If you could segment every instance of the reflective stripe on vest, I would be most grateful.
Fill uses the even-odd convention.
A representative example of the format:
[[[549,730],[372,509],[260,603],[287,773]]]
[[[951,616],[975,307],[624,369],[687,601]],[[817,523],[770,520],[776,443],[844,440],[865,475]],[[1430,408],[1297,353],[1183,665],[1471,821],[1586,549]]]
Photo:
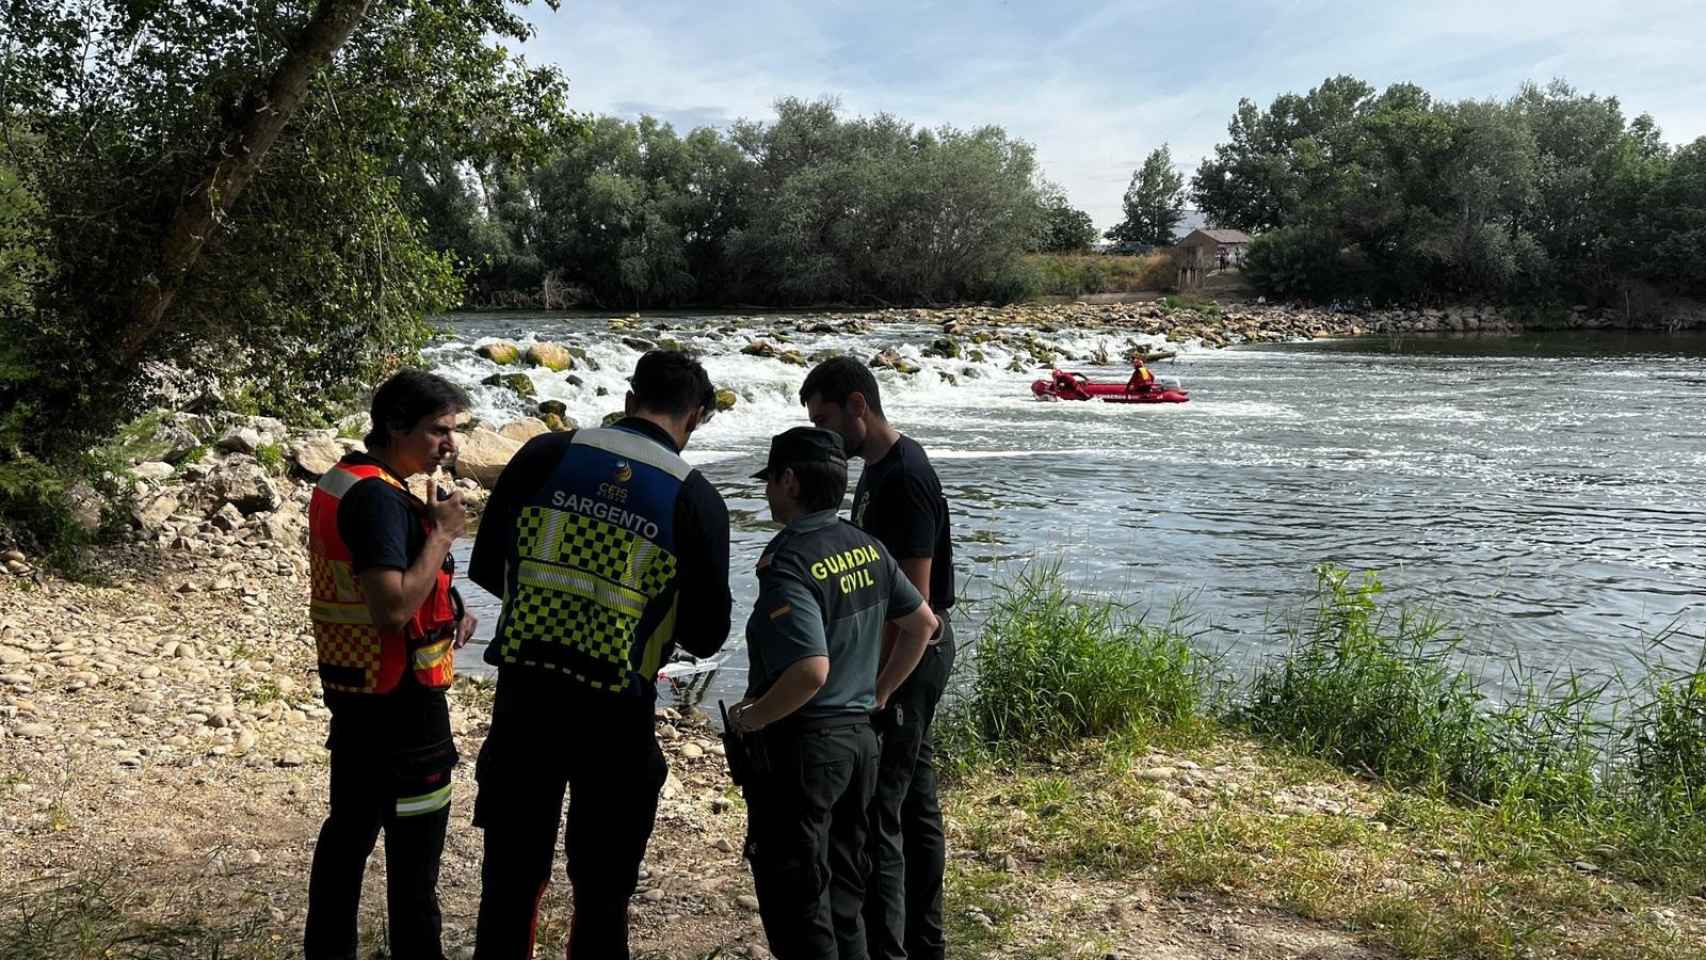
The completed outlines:
[[[326,689],[349,693],[387,694],[396,688],[405,672],[412,670],[417,681],[429,689],[446,689],[454,679],[454,617],[450,597],[450,573],[440,570],[427,600],[401,628],[389,629],[375,626],[358,578],[353,573],[352,557],[337,528],[337,514],[341,499],[363,479],[377,478],[406,493],[406,488],[380,466],[340,462],[323,476],[313,492],[309,508],[311,591],[309,610],[314,633],[321,680]],[[430,533],[431,525],[423,518],[422,525]]]
[[[509,593],[487,659],[498,665],[514,664],[561,672],[594,689],[630,693],[649,688],[674,636],[676,569],[673,514],[682,485],[694,469],[660,442],[623,428],[578,430],[547,482],[520,506],[508,568]]]

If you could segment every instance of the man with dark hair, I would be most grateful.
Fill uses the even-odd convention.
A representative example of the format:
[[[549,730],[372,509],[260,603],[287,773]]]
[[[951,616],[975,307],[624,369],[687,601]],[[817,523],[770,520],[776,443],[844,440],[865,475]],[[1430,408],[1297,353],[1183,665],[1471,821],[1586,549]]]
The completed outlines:
[[[874,538],[835,517],[848,483],[840,437],[826,430],[799,427],[774,437],[762,477],[774,519],[785,524],[758,560],[759,596],[747,625],[749,676],[746,697],[730,711],[729,724],[742,738],[742,752],[766,757],[765,769],[748,771],[741,782],[748,805],[747,858],[751,861],[761,918],[773,952],[783,960],[861,960],[867,955],[863,911],[869,809],[877,780],[878,741],[871,719],[915,666],[937,624],[929,608]],[[892,625],[899,640],[878,674],[885,621]]]
[[[417,370],[403,370],[374,393],[367,453],[349,453],[321,478],[310,501],[311,617],[326,705],[330,710],[330,810],[313,853],[304,944],[307,960],[353,960],[357,951],[357,917],[364,869],[381,829],[385,836],[391,957],[441,960],[440,918],[436,886],[449,814],[451,772],[457,761],[445,693],[453,679],[453,650],[465,644],[475,627],[474,615],[463,613],[452,585],[451,545],[464,529],[465,513],[459,492],[424,503],[406,489],[408,477],[430,471],[455,455],[455,417],[468,406],[464,392],[446,380]]]
[[[926,598],[941,624],[917,668],[888,702],[894,713],[885,718],[872,836],[872,872],[865,914],[871,956],[881,959],[941,960],[946,952],[941,913],[946,849],[929,730],[952,668],[955,649],[949,613],[956,601],[949,513],[939,479],[921,445],[894,428],[884,416],[874,373],[855,358],[841,357],[822,362],[808,374],[799,394],[813,424],[841,435],[848,453],[867,461],[855,491],[851,521],[884,544],[907,577]]]
[[[727,638],[730,619],[728,515],[723,499],[679,453],[714,407],[714,392],[702,366],[680,351],[653,351],[642,356],[630,381],[625,417],[611,427],[541,435],[530,440],[502,472],[482,519],[469,566],[469,577],[505,602],[485,659],[499,670],[490,733],[478,759],[474,823],[486,832],[476,957],[515,960],[531,956],[539,904],[549,880],[566,788],[570,799],[565,848],[575,907],[568,946],[571,957],[628,958],[628,911],[667,770],[654,730],[655,677],[676,643],[700,657],[714,655]]]

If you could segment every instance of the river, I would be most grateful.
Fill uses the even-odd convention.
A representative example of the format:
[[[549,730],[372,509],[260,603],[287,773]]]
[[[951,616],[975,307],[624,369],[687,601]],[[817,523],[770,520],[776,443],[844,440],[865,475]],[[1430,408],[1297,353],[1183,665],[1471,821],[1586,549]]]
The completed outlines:
[[[1191,391],[1189,404],[1139,407],[1036,401],[1027,387],[1038,372],[1009,373],[1010,354],[990,343],[980,363],[920,356],[939,328],[890,326],[870,334],[792,334],[785,346],[803,353],[840,349],[867,357],[890,345],[925,367],[912,378],[882,371],[883,401],[893,423],[928,449],[952,506],[966,639],[999,582],[1024,563],[1059,562],[1073,585],[1147,606],[1159,616],[1183,603],[1193,635],[1237,670],[1284,643],[1274,626],[1306,600],[1319,561],[1379,572],[1393,596],[1428,604],[1451,620],[1489,664],[1633,671],[1649,638],[1671,628],[1689,656],[1698,652],[1706,610],[1706,528],[1700,510],[1706,483],[1706,336],[1555,334],[1502,338],[1367,338],[1210,350],[1191,343],[1157,372]],[[478,417],[498,423],[531,411],[531,405],[480,380],[498,368],[472,354],[473,345],[495,337],[552,340],[585,348],[602,369],[560,374],[531,370],[541,396],[561,399],[583,425],[617,409],[637,352],[622,336],[670,337],[699,350],[713,381],[740,394],[738,406],[702,427],[685,453],[725,495],[733,520],[735,629],[718,672],[702,679],[712,697],[736,695],[745,682],[740,628],[754,596],[753,563],[774,530],[753,473],[772,433],[806,421],[796,393],[805,369],[739,353],[751,336],[774,340],[776,318],[653,316],[636,332],[611,333],[602,317],[502,314],[452,316],[449,336],[428,352],[437,370],[471,389]],[[1118,357],[1126,338],[1060,333],[1044,337],[1080,359],[1104,344]],[[485,638],[496,620],[497,601],[467,584]],[[1129,370],[1061,360],[1086,374],[1123,379]],[[464,667],[477,670],[478,643],[464,651]]]

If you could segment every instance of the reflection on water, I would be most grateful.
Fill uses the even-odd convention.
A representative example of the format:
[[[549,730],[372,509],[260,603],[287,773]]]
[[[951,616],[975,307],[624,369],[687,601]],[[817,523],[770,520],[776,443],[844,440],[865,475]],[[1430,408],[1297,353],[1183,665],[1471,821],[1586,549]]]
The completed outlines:
[[[889,416],[930,451],[953,508],[968,637],[996,582],[1017,565],[1037,559],[1059,562],[1076,584],[1164,609],[1178,596],[1192,596],[1202,634],[1238,663],[1277,649],[1270,623],[1306,597],[1317,561],[1378,570],[1396,596],[1429,603],[1472,635],[1477,647],[1529,663],[1634,668],[1641,640],[1675,623],[1690,637],[1700,636],[1706,585],[1706,527],[1699,518],[1706,466],[1700,411],[1706,408],[1706,337],[1548,335],[1501,339],[1371,339],[1185,353],[1170,367],[1193,394],[1191,404],[1142,407],[1034,401],[1027,390],[1032,374],[1008,373],[994,345],[980,375],[951,387],[926,373],[884,385]],[[754,594],[752,565],[773,531],[753,472],[769,434],[805,421],[795,393],[804,370],[737,354],[744,338],[698,340],[714,379],[743,393],[740,407],[712,422],[687,452],[730,502],[737,634],[733,654],[707,688],[712,696],[730,696],[744,684],[737,633]],[[898,339],[885,337],[797,338],[792,345],[810,352],[828,344],[862,352]],[[495,332],[484,318],[466,322],[443,357],[460,358],[474,339]],[[539,336],[606,345],[596,325],[559,324]],[[548,383],[544,392],[581,403],[577,417],[608,402]],[[898,340],[911,355],[939,331],[921,327]],[[485,372],[456,358],[461,379],[474,384]],[[606,367],[626,364],[619,344],[607,348]],[[477,600],[489,635],[495,601]],[[1078,365],[1085,373],[1119,377],[1118,370]]]

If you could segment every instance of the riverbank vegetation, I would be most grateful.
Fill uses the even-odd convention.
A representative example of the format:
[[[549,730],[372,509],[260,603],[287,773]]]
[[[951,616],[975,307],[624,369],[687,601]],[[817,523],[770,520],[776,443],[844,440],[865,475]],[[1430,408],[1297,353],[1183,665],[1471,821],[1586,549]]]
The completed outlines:
[[[580,126],[564,107],[565,80],[555,67],[532,67],[499,44],[527,39],[531,30],[516,6],[475,1],[432,4],[346,0],[239,7],[214,0],[159,4],[25,0],[8,5],[0,41],[0,541],[47,552],[63,545],[78,479],[103,480],[87,452],[150,406],[259,412],[312,423],[353,400],[380,376],[412,357],[433,331],[427,318],[461,300],[456,263],[430,243],[404,182],[410,169],[542,158]]]
[[[943,723],[963,838],[984,852],[956,877],[963,890],[982,891],[994,916],[1028,895],[999,865],[1005,855],[1041,860],[1049,874],[1091,883],[1140,878],[1162,889],[1251,893],[1302,916],[1334,921],[1406,956],[1518,957],[1522,956],[1695,957],[1698,945],[1680,932],[1678,916],[1700,920],[1706,891],[1706,663],[1695,653],[1625,685],[1562,674],[1543,679],[1513,668],[1496,697],[1444,622],[1424,611],[1383,600],[1378,579],[1323,567],[1312,607],[1282,630],[1289,647],[1235,683],[1184,639],[1177,610],[1158,624],[1119,604],[1072,594],[1055,570],[1023,573],[999,595],[977,646],[969,695]]]
[[[616,308],[700,304],[940,303],[967,300],[1009,301],[1031,295],[1020,258],[1028,250],[1073,244],[1083,222],[1041,179],[1032,147],[995,127],[926,129],[888,115],[844,118],[833,101],[809,101],[781,99],[771,122],[741,121],[725,132],[701,127],[684,136],[648,116],[634,122],[605,116],[590,123],[585,136],[537,164],[492,165],[467,177],[462,169],[444,168],[416,194],[434,228],[434,241],[470,268],[468,298],[473,304],[499,304],[553,290],[553,306],[582,302]]]
[[[1083,254],[1035,254],[1025,257],[1025,268],[1034,275],[1026,279],[1025,285],[1046,296],[1078,296],[1091,294],[1151,292],[1171,289],[1176,271],[1176,266],[1171,255],[1165,252],[1155,252],[1138,256]]]
[[[1663,293],[1706,296],[1706,266],[1698,254],[1706,244],[1706,138],[1679,147],[1667,144],[1652,116],[1627,117],[1618,99],[1580,92],[1561,81],[1527,85],[1510,100],[1442,101],[1412,83],[1395,84],[1382,91],[1351,76],[1336,76],[1307,93],[1280,95],[1265,109],[1241,100],[1228,128],[1228,137],[1196,171],[1190,193],[1210,222],[1256,233],[1245,268],[1257,287],[1271,296],[1347,302],[1581,302],[1625,308],[1635,317],[1652,310]]]

